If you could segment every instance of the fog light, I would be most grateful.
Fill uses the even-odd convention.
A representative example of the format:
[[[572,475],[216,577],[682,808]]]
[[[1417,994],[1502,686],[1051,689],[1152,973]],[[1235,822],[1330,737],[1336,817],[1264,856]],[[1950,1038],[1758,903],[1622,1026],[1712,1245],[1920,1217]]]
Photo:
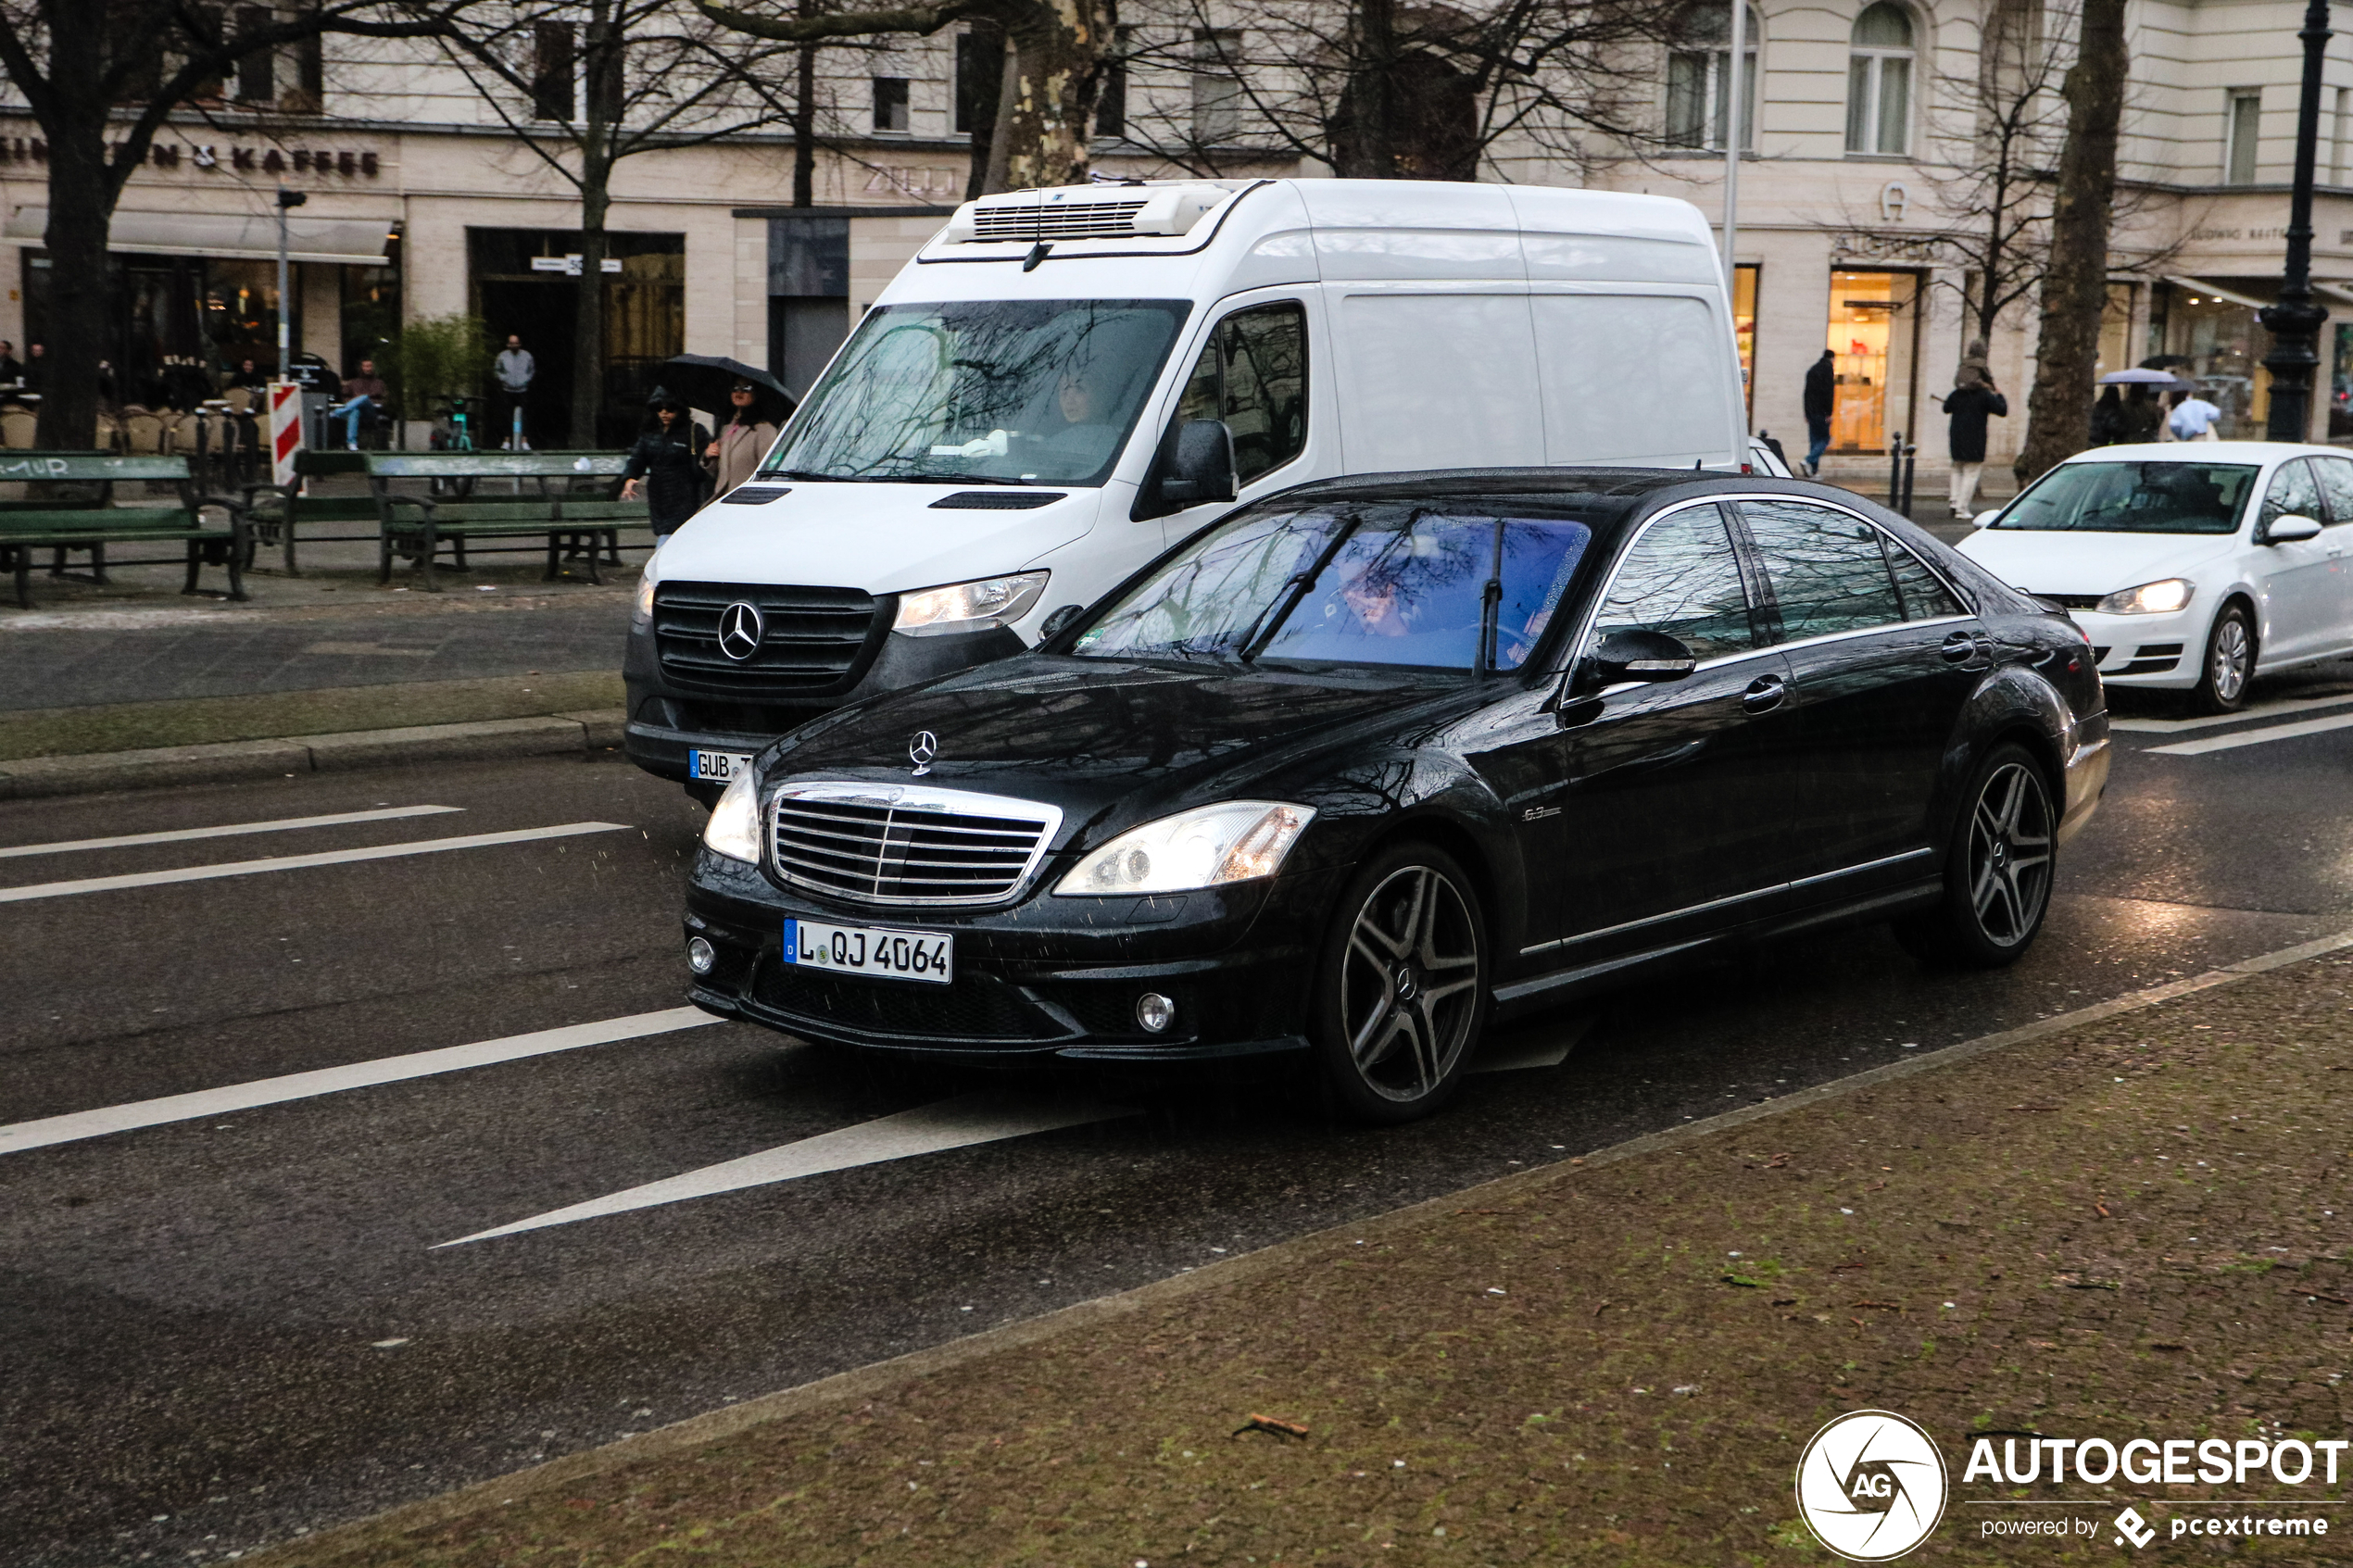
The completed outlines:
[[[1139,998],[1136,1010],[1137,1022],[1148,1033],[1158,1034],[1166,1030],[1174,1020],[1176,1006],[1171,998],[1157,993],[1147,993]]]
[[[699,935],[687,942],[687,960],[691,971],[697,974],[709,974],[715,965],[716,953],[712,944]]]

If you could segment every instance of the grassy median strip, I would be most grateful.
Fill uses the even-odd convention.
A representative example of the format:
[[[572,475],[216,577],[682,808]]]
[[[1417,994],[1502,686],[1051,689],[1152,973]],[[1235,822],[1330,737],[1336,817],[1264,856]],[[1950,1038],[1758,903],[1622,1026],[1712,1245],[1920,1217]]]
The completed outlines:
[[[2110,1539],[1989,1538],[1984,1521],[2036,1512],[1991,1502],[2068,1497],[2105,1521],[2132,1501],[2166,1535],[2204,1499],[2291,1499],[2353,1536],[2353,1464],[2298,1486],[1962,1485],[1969,1436],[2328,1438],[2347,1436],[2353,1344],[2347,1100],[2353,1071],[2353,954],[2336,953],[1592,1168],[1553,1167],[1333,1237],[1069,1329],[795,1410],[710,1443],[566,1478],[548,1471],[436,1520],[401,1514],[280,1549],[273,1564],[869,1564],[1492,1563],[1674,1565],[1830,1561],[1796,1519],[1792,1483],[1800,1449],[1825,1420],[1870,1406],[1914,1418],[1943,1444],[1957,1499],[1919,1560],[2113,1562]],[[2344,1541],[2256,1537],[2228,1543],[2238,1558],[2276,1562],[2342,1561]]]
[[[404,683],[62,709],[0,711],[0,761],[227,742],[543,716],[569,711],[621,708],[625,697],[617,670],[445,681]]]

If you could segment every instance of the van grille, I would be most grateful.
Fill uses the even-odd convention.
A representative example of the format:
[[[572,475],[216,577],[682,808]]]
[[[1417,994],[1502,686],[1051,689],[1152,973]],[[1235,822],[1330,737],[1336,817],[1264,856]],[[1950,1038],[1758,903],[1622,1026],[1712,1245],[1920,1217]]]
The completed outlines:
[[[653,620],[657,650],[664,678],[681,688],[746,698],[767,696],[815,696],[849,687],[865,671],[887,629],[887,606],[862,591],[849,588],[665,582],[657,587]],[[731,658],[722,646],[723,617],[736,603],[749,604],[759,617],[759,641],[746,658]]]
[[[975,241],[1055,240],[1097,237],[1125,237],[1134,234],[1134,218],[1146,203],[1139,199],[1048,206],[1039,202],[980,207],[972,215]]]
[[[1060,821],[1060,809],[1030,802],[950,791],[908,791],[884,785],[821,784],[787,785],[777,797],[772,822],[772,860],[782,880],[811,890],[862,902],[965,905],[998,903],[1017,894],[1046,849]]]

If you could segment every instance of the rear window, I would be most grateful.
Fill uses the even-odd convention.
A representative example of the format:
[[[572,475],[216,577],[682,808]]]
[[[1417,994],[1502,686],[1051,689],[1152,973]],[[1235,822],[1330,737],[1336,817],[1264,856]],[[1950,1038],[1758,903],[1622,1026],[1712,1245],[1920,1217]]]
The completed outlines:
[[[2002,530],[2199,534],[2227,534],[2235,532],[2259,470],[2255,465],[2189,461],[2087,461],[2064,464],[2050,470],[2001,515],[1993,526]]]

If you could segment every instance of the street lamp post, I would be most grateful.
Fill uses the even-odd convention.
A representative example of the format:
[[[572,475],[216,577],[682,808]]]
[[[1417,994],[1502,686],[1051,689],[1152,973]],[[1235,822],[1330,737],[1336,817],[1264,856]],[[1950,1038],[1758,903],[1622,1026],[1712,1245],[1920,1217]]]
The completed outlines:
[[[280,185],[275,197],[278,234],[276,275],[278,294],[276,380],[291,380],[289,326],[294,304],[289,292],[289,229],[288,213],[291,208],[307,204],[307,193],[289,190]]]
[[[2309,441],[2314,380],[2319,362],[2317,340],[2327,312],[2314,303],[2310,283],[2311,217],[2323,58],[2330,37],[2330,0],[2309,0],[2299,36],[2304,48],[2290,214],[2282,286],[2277,303],[2260,310],[2259,319],[2275,342],[2262,362],[2271,374],[2267,437],[2275,441]]]

